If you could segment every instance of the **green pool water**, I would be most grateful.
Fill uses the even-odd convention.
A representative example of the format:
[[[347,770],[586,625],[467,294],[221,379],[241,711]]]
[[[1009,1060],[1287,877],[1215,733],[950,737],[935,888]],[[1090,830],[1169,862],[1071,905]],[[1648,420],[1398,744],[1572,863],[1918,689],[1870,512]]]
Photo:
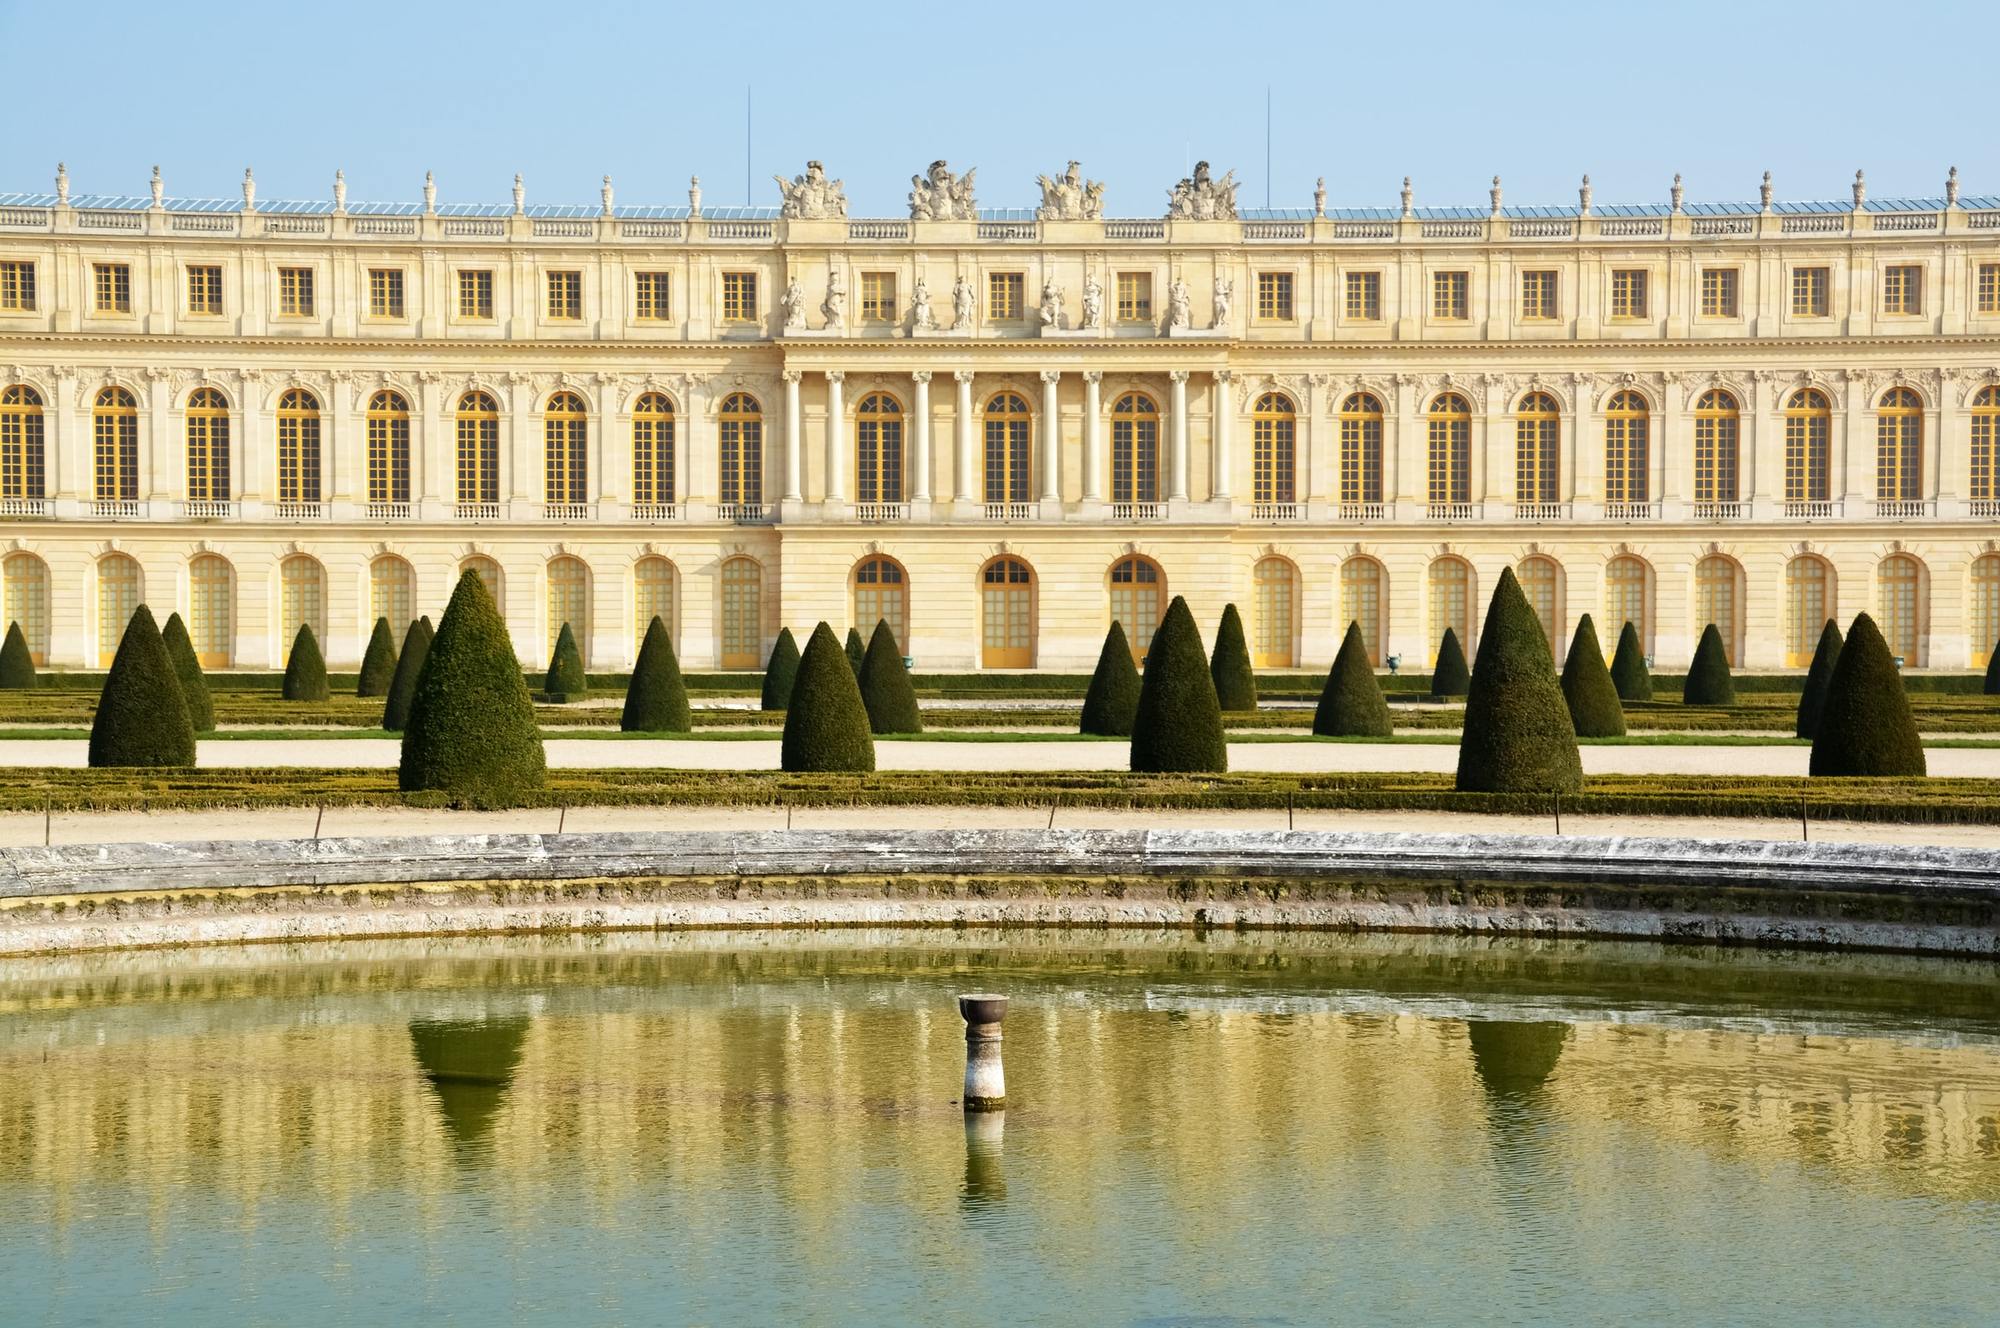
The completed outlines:
[[[2000,986],[1992,963],[1449,938],[883,931],[409,941],[120,954],[0,963],[0,1314],[6,1324],[1289,1324],[1990,1323],[2000,1320]],[[965,1051],[955,993],[1005,991],[1009,1110],[969,1125],[956,1104]]]

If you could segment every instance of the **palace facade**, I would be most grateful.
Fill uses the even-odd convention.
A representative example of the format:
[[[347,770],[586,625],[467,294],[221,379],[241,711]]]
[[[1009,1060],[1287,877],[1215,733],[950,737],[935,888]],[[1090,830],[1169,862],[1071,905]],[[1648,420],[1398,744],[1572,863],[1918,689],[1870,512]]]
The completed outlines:
[[[0,548],[5,610],[46,665],[103,667],[136,605],[181,613],[210,668],[279,668],[300,623],[312,623],[332,667],[354,667],[375,619],[438,613],[462,568],[488,580],[531,667],[570,622],[593,670],[623,670],[656,613],[691,669],[759,668],[780,626],[891,624],[920,669],[1088,669],[1113,618],[1142,646],[1171,595],[1185,595],[1207,634],[1227,602],[1239,604],[1260,667],[1324,667],[1354,620],[1379,661],[1423,669],[1448,625],[1471,650],[1499,570],[1515,567],[1560,653],[1585,612],[1608,648],[1629,619],[1661,668],[1682,667],[1705,623],[1718,624],[1738,668],[1803,667],[1825,619],[1869,609],[1908,668],[1981,667],[2000,632],[2000,196],[1905,199],[1807,203],[1751,202],[1609,206],[1511,207],[1416,208],[1329,209],[1238,211],[1230,177],[1182,180],[1163,217],[1107,219],[1098,182],[1045,177],[1041,209],[984,211],[942,162],[912,182],[910,218],[857,219],[816,163],[763,210],[616,205],[609,180],[595,206],[446,204],[427,180],[422,204],[257,201],[253,179],[228,202],[149,195],[0,194]]]

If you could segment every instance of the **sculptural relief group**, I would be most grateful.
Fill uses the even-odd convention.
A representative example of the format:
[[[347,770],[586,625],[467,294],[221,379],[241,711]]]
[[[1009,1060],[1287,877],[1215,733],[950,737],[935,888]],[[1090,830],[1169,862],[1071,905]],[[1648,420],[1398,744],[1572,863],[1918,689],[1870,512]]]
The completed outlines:
[[[975,190],[976,168],[955,174],[941,158],[912,178],[908,201],[910,219],[925,221],[977,221],[979,216]],[[1200,161],[1189,176],[1168,189],[1167,220],[1237,220],[1237,182],[1232,171],[1214,178],[1208,162]],[[789,179],[774,176],[781,195],[781,216],[787,219],[817,220],[846,219],[849,210],[842,180],[827,178],[821,161],[809,161],[805,173]],[[1070,160],[1060,176],[1041,175],[1036,179],[1043,198],[1035,213],[1038,220],[1101,220],[1104,215],[1104,182],[1084,178],[1078,161]]]

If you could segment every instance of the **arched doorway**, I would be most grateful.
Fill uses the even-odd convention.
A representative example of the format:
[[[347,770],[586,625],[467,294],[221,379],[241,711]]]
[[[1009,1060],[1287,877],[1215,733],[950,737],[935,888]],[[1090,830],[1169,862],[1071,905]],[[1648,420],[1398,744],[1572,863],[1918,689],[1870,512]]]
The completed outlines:
[[[1036,643],[1034,594],[1036,585],[1030,566],[1017,558],[1001,557],[989,561],[981,571],[982,621],[982,668],[1013,669],[1033,667]]]

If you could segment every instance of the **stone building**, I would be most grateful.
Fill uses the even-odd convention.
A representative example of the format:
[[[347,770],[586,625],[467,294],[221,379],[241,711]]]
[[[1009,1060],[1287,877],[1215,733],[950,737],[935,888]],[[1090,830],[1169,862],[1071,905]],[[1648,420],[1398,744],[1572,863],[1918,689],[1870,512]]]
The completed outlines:
[[[1142,644],[1171,594],[1184,594],[1205,628],[1238,602],[1261,667],[1324,666],[1353,619],[1378,658],[1424,668],[1447,625],[1472,647],[1494,578],[1514,566],[1560,650],[1584,611],[1608,641],[1630,619],[1662,668],[1683,665],[1704,623],[1717,623],[1739,668],[1803,666],[1824,619],[1870,609],[1909,668],[1983,666],[2000,616],[2000,197],[1874,198],[1812,203],[1745,202],[1594,206],[1587,183],[1565,207],[1480,206],[1354,208],[1239,211],[1232,178],[1200,167],[1158,209],[1069,172],[1042,179],[1039,209],[979,209],[972,179],[939,162],[912,179],[909,218],[850,219],[842,185],[814,163],[761,209],[636,206],[542,206],[442,204],[428,179],[419,204],[260,201],[247,171],[240,200],[200,200],[71,193],[0,195],[0,550],[6,612],[51,666],[103,666],[134,605],[181,611],[210,667],[271,670],[310,621],[334,667],[355,665],[374,620],[439,611],[460,569],[477,568],[499,596],[523,661],[539,664],[567,620],[595,670],[624,669],[656,613],[691,668],[757,668],[781,625],[891,623],[920,669],[1088,668],[1113,616]]]

